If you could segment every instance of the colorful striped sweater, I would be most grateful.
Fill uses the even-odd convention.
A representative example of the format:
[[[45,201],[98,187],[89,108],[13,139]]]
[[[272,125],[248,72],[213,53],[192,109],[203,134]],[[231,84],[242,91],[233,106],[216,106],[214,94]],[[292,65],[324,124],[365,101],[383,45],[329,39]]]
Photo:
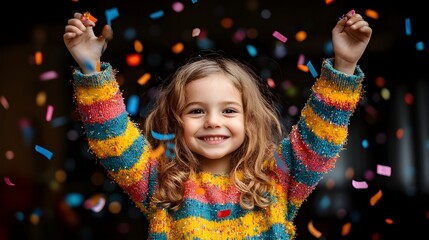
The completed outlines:
[[[273,192],[273,203],[270,207],[247,210],[241,208],[239,204],[240,193],[226,175],[216,175],[204,172],[192,176],[185,183],[185,200],[179,210],[175,212],[156,206],[152,201],[157,184],[157,154],[152,151],[138,127],[130,118],[125,106],[123,97],[116,79],[116,72],[109,63],[101,63],[100,72],[84,75],[77,67],[73,72],[75,99],[84,127],[91,152],[98,158],[112,179],[126,192],[148,219],[149,223],[149,239],[294,239],[296,235],[296,227],[293,220],[303,202],[314,189],[325,173],[332,169],[347,138],[349,120],[357,105],[362,93],[362,82],[364,75],[358,65],[354,75],[346,75],[334,69],[332,65],[332,59],[323,60],[320,76],[312,87],[312,92],[301,113],[299,121],[292,128],[288,137],[282,140],[276,150],[276,160],[272,166],[277,176],[272,176]]]

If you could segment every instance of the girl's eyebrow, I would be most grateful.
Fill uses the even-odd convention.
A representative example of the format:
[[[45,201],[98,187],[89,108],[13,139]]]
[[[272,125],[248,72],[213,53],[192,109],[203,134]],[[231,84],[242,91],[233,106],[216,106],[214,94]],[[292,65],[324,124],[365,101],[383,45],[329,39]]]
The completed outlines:
[[[223,101],[219,103],[222,105],[234,105],[241,108],[242,106],[242,105],[235,101]],[[187,107],[194,105],[199,105],[203,106],[207,105],[207,104],[203,102],[196,101],[194,102],[190,102],[185,105],[185,108],[189,108]]]

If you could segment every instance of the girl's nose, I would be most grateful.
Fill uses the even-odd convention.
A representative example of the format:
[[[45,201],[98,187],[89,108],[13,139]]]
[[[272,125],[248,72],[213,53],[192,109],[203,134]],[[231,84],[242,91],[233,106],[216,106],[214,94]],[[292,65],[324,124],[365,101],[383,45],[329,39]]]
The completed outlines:
[[[221,122],[220,116],[217,115],[219,114],[210,114],[206,116],[204,127],[207,128],[213,128],[220,127],[222,123]]]

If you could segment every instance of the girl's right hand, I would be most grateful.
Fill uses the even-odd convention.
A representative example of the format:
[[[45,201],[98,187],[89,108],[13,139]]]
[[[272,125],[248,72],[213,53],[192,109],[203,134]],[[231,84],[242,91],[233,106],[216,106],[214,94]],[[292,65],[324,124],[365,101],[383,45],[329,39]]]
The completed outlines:
[[[65,28],[65,32],[63,36],[64,42],[67,48],[81,69],[84,74],[89,74],[95,72],[101,56],[107,46],[107,42],[112,39],[112,31],[109,25],[105,25],[100,36],[99,37],[95,36],[93,29],[95,23],[81,14],[82,13],[75,13],[73,18],[69,19],[68,24]]]

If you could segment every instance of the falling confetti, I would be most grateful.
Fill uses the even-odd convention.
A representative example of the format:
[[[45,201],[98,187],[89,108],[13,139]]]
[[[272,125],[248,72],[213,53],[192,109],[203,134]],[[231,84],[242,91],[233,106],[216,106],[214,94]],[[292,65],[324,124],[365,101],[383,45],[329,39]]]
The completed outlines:
[[[199,28],[194,28],[192,31],[192,37],[196,37],[200,35],[201,31]]]
[[[315,228],[313,224],[312,220],[310,220],[307,227],[308,227],[309,232],[311,233],[314,237],[319,238],[322,236],[322,233]]]
[[[47,81],[52,80],[58,78],[58,73],[56,71],[52,70],[50,71],[48,71],[41,74],[40,75],[39,77],[41,81]]]
[[[171,140],[174,139],[175,135],[176,134],[164,134],[158,133],[152,130],[151,133],[154,138],[158,140],[165,141]]]
[[[411,25],[410,18],[406,18],[405,21],[405,32],[407,36],[410,36],[412,33],[411,29]]]
[[[231,211],[231,209],[225,209],[227,210],[222,210],[218,211],[217,216],[219,218],[224,218],[230,215]]]
[[[51,159],[53,155],[54,154],[50,151],[38,145],[35,145],[35,150],[46,157],[48,160],[52,160]]]
[[[314,78],[315,78],[319,75],[318,74],[312,64],[311,61],[308,61],[307,64],[307,66],[313,77]]]
[[[368,188],[368,183],[367,185],[366,181],[360,181],[352,180],[352,186],[357,189],[364,189]]]
[[[277,31],[274,31],[272,34],[273,36],[279,40],[284,43],[287,41],[287,37],[286,37]]]
[[[158,19],[164,16],[164,11],[162,10],[158,10],[158,11],[152,13],[148,16],[152,19]]]
[[[5,109],[7,110],[9,108],[9,104],[7,100],[4,96],[1,96],[0,98],[0,102]]]
[[[391,167],[378,164],[377,167],[377,174],[387,176],[391,176]]]
[[[4,180],[7,185],[11,186],[15,186],[15,184],[10,181],[9,177],[4,177]]]
[[[119,16],[119,13],[117,8],[112,8],[110,9],[106,9],[105,12],[106,19],[107,23],[107,25],[111,26],[111,21],[115,19]]]
[[[343,225],[341,235],[343,236],[347,236],[350,232],[351,228],[351,224],[352,223],[348,222]]]
[[[382,191],[380,190],[370,198],[370,205],[373,206],[381,199],[382,195]]]
[[[46,117],[46,121],[49,122],[51,121],[54,109],[55,108],[51,105],[48,105],[47,108]]]

